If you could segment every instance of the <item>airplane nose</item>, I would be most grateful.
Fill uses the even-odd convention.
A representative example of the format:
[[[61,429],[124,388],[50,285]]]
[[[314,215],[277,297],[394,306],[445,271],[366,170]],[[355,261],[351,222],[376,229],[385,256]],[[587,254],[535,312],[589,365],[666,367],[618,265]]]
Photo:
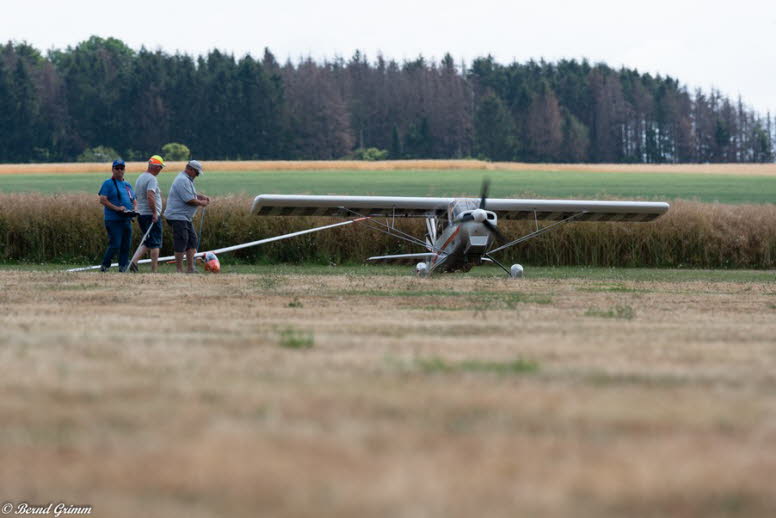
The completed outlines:
[[[477,209],[472,212],[472,216],[473,220],[479,223],[481,223],[486,220],[487,215],[485,211],[481,209]]]

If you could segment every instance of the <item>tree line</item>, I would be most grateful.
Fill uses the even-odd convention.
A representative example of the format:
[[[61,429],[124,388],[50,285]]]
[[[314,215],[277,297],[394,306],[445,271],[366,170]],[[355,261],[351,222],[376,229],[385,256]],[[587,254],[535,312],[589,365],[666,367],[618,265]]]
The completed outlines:
[[[279,63],[268,48],[259,59],[249,55],[239,58],[215,49],[202,57],[131,48],[118,39],[93,37],[75,46],[43,53],[23,42],[0,45],[0,162],[43,162],[72,161],[97,145],[112,148],[125,159],[143,159],[170,142],[184,142],[199,159],[335,159],[365,156],[361,151],[373,148],[384,151],[375,155],[394,159],[477,158],[497,161],[638,163],[773,162],[775,129],[770,115],[757,114],[740,99],[732,100],[717,91],[689,91],[674,78],[575,60],[498,64],[491,56],[478,58],[469,64],[457,63],[448,53],[438,62],[419,57],[402,63],[379,56],[372,62],[363,54],[319,62],[310,58]]]

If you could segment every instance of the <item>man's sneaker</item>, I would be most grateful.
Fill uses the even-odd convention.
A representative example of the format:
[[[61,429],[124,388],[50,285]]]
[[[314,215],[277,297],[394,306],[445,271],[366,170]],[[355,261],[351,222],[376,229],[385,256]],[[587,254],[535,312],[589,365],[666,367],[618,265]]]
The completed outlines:
[[[129,271],[133,273],[138,273],[139,269],[137,264],[133,262],[131,262],[129,266]]]
[[[104,266],[100,266],[100,272],[107,272],[109,267]]]

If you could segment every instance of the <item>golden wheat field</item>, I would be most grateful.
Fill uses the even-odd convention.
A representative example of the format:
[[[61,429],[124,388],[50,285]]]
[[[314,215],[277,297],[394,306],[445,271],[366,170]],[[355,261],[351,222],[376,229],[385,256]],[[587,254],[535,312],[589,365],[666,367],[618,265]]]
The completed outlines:
[[[559,171],[657,173],[686,173],[761,176],[776,176],[776,164],[771,163],[761,164],[752,163],[730,164],[569,164],[545,163],[489,162],[478,160],[427,160],[351,161],[346,160],[326,161],[204,161],[206,170],[215,172],[220,171],[273,171],[296,170],[471,170],[496,171]],[[105,174],[109,168],[105,163],[42,163],[38,164],[0,164],[0,175],[9,174],[58,173],[79,173],[92,172]],[[140,172],[146,169],[147,162],[127,162],[127,172]],[[167,161],[168,170],[181,170],[185,166],[185,162]]]
[[[776,456],[776,284],[769,282],[724,282],[698,281],[661,282],[539,278],[513,281],[495,277],[443,276],[425,279],[379,275],[224,274],[219,276],[86,274],[2,270],[0,274],[0,351],[1,359],[0,496],[6,501],[89,503],[96,517],[168,516],[507,517],[711,517],[776,515]]]

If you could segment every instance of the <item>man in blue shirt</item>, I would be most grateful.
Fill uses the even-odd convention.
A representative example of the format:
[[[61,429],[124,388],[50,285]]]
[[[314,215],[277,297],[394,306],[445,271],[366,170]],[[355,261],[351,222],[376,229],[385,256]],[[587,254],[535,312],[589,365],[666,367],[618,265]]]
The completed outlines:
[[[100,269],[103,273],[110,268],[112,260],[118,250],[119,256],[119,272],[126,272],[129,264],[129,252],[132,234],[132,217],[136,216],[137,203],[135,195],[131,185],[124,181],[125,163],[122,159],[113,161],[112,172],[112,178],[105,180],[99,192],[99,201],[104,207],[104,221],[109,241]]]

